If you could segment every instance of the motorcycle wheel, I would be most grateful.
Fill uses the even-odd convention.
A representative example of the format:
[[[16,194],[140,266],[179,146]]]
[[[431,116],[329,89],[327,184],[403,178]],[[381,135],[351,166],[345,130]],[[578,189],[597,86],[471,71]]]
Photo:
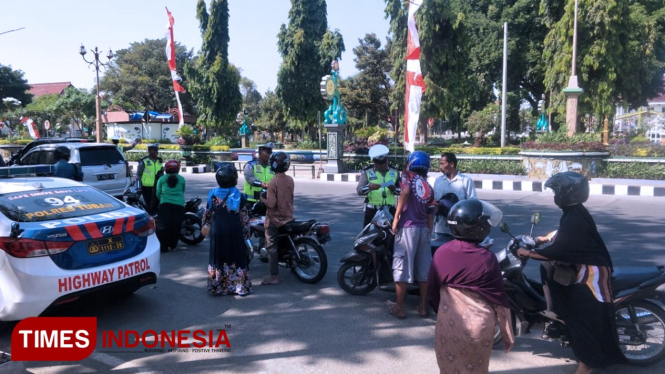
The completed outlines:
[[[365,275],[366,266],[356,262],[347,262],[341,266],[337,273],[337,281],[339,286],[346,292],[352,295],[365,295],[371,292],[377,285],[376,278],[373,273],[371,277]]]
[[[309,238],[300,238],[294,241],[295,249],[300,256],[300,261],[295,255],[292,261],[292,271],[299,280],[305,283],[313,284],[319,282],[325,275],[327,271],[327,257],[325,252],[321,246],[315,241]]]
[[[201,232],[202,226],[202,222],[199,217],[194,215],[189,214],[184,217],[181,227],[181,233],[179,239],[183,242],[190,245],[195,245],[201,243],[205,238]]]
[[[658,306],[649,302],[636,302],[631,304],[634,308],[638,321],[639,329],[642,335],[635,329],[630,319],[629,311],[627,306],[619,308],[615,311],[616,318],[617,332],[619,336],[620,346],[627,360],[632,364],[642,366],[646,366],[661,361],[665,356],[665,311]]]

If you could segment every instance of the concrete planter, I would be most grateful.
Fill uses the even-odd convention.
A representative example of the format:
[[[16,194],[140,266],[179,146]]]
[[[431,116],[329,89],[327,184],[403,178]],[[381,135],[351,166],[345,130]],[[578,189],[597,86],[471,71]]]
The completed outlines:
[[[545,180],[558,172],[573,171],[592,177],[596,176],[598,167],[606,157],[610,156],[610,152],[602,152],[548,151],[524,151],[519,153],[522,156],[525,169],[529,178],[534,179]]]

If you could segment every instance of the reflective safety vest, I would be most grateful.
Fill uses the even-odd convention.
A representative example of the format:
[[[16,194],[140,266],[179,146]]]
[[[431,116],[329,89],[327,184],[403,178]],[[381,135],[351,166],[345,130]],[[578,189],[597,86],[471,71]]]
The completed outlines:
[[[269,166],[265,166],[260,165],[257,161],[250,161],[253,166],[253,170],[255,179],[264,183],[268,184],[275,175],[275,173],[271,170]],[[248,197],[247,201],[254,202],[259,201],[259,197],[262,187],[258,186],[254,186],[250,185],[247,181],[245,181],[244,188],[244,192]]]
[[[155,184],[155,179],[156,175],[162,168],[162,163],[159,157],[156,161],[152,161],[148,156],[140,160],[144,163],[144,168],[143,173],[141,179],[141,185],[147,187],[153,187]]]
[[[395,196],[387,186],[396,185],[398,173],[396,169],[390,168],[385,174],[385,176],[375,171],[373,167],[370,167],[366,172],[369,184],[377,184],[381,185],[381,188],[374,190],[370,190],[367,195],[368,203],[375,206],[386,205],[395,206],[396,202]],[[386,197],[383,197],[384,190]]]

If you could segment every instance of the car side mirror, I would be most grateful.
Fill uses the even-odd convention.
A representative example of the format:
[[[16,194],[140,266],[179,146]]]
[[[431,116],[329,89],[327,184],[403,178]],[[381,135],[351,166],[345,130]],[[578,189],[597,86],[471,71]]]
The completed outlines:
[[[508,224],[502,221],[500,224],[500,230],[505,233],[509,233],[509,228]]]

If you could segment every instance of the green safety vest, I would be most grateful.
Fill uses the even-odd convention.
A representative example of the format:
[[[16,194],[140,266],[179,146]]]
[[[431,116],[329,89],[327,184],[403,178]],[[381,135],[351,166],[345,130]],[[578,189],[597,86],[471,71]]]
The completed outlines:
[[[264,167],[257,162],[253,162],[253,167],[254,175],[255,179],[268,184],[275,175],[269,166]],[[244,188],[244,192],[248,197],[247,201],[254,202],[259,201],[259,195],[262,189],[260,186],[254,186],[250,185],[247,181],[245,181]]]
[[[142,159],[144,166],[144,170],[141,178],[141,182],[142,186],[149,187],[153,187],[155,184],[155,179],[156,175],[162,168],[162,164],[158,159],[154,162],[149,158]]]
[[[375,172],[374,168],[370,167],[366,172],[369,184],[380,184],[382,187],[376,190],[370,190],[367,196],[368,203],[375,206],[386,205],[395,206],[396,202],[394,194],[390,190],[388,186],[396,184],[398,172],[394,169],[390,168],[386,173],[385,176]],[[385,200],[383,196],[383,190],[386,194]]]

